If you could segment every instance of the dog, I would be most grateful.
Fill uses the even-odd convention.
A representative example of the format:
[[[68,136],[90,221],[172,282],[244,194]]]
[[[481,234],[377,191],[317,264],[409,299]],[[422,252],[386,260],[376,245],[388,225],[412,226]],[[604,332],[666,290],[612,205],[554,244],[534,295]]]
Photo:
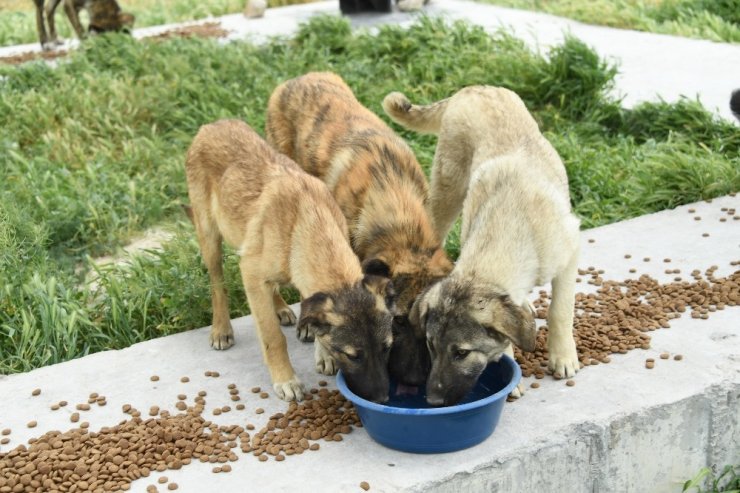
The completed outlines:
[[[453,267],[434,231],[425,208],[428,191],[427,181],[412,151],[383,121],[360,103],[340,76],[332,73],[310,73],[283,83],[275,89],[269,100],[266,127],[266,138],[276,149],[292,158],[306,171],[324,181],[332,193],[348,221],[352,246],[363,263],[365,273],[390,277],[396,293],[394,319],[394,342],[389,364],[391,376],[404,385],[420,386],[425,382],[430,365],[424,332],[415,331],[408,323],[408,313],[419,293],[426,287],[447,275]]]
[[[392,339],[392,316],[386,302],[394,295],[388,278],[363,274],[360,263],[350,247],[346,221],[327,188],[321,181],[305,173],[293,162],[273,149],[246,124],[237,120],[222,120],[201,127],[187,152],[186,171],[191,210],[202,255],[211,279],[213,318],[210,341],[212,347],[221,350],[229,348],[234,342],[222,269],[222,239],[235,248],[240,256],[239,266],[249,305],[255,320],[263,354],[276,394],[283,400],[302,400],[304,389],[290,362],[285,338],[278,326],[295,324],[296,317],[277,291],[280,286],[291,282],[302,295],[298,332],[314,334],[316,368],[321,373],[329,375],[341,369],[350,388],[365,399],[384,403],[388,398],[389,381],[387,365]]]
[[[79,11],[86,8],[91,19],[87,30],[91,33],[100,33],[112,31],[130,31],[133,27],[135,18],[133,14],[122,12],[116,0],[64,0],[64,10],[79,39],[85,38],[85,33],[79,19]],[[58,40],[55,24],[55,12],[61,0],[51,0],[44,6],[45,0],[35,0],[37,28],[42,49],[49,50],[62,43]],[[49,31],[47,35],[46,23],[48,23]]]
[[[729,105],[732,112],[735,117],[740,121],[740,89],[736,89],[731,96]]]
[[[410,322],[425,331],[432,360],[432,368],[426,388],[428,403],[435,406],[455,404],[470,391],[489,362],[499,360],[503,352],[513,356],[512,342],[527,352],[534,350],[536,333],[533,311],[526,297],[535,286],[552,280],[552,300],[548,317],[548,345],[550,370],[571,378],[580,367],[573,335],[573,316],[579,241],[579,220],[572,214],[566,169],[556,151],[540,132],[536,123],[517,94],[504,88],[478,86],[463,89],[449,98],[427,106],[413,105],[402,93],[390,93],[383,101],[384,110],[396,123],[416,131],[439,134],[431,179],[430,212],[440,237],[444,237],[462,209],[461,253],[451,274],[421,295],[410,313]],[[518,397],[523,390],[521,386],[511,395]]]

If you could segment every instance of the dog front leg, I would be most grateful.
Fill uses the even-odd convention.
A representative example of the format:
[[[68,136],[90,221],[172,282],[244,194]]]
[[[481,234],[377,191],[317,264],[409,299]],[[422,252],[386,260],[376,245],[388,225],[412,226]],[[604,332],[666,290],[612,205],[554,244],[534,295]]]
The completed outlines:
[[[548,335],[547,342],[549,357],[549,369],[564,378],[570,378],[581,368],[573,335],[573,327],[575,296],[575,281],[577,269],[578,250],[573,255],[567,267],[552,280],[552,301],[548,313]]]
[[[509,396],[516,399],[520,398],[524,394],[525,390],[524,384],[520,382],[512,391]],[[513,359],[515,359],[515,356],[513,346],[510,342],[504,352],[505,354],[509,356]]]
[[[44,16],[43,9],[44,11],[44,0],[34,0],[36,8],[36,15],[37,31],[39,36],[39,40],[43,50],[48,50],[52,47],[48,43],[48,37],[45,25]]]
[[[49,27],[49,42],[55,45],[62,44],[58,41],[58,37],[55,26],[55,12],[61,0],[50,0],[46,6],[45,11],[47,23]]]
[[[260,265],[258,259],[252,259],[250,263],[244,255],[240,264],[243,282],[252,314],[255,321],[264,360],[269,370],[274,389],[279,398],[288,401],[303,399],[304,389],[303,385],[296,375],[289,358],[286,339],[281,330],[275,314],[275,309],[273,298],[275,287],[258,276],[251,275],[244,269],[249,265]]]
[[[273,296],[273,301],[276,315],[279,320],[281,325],[286,326],[295,325],[297,321],[296,316],[292,310],[287,304],[279,292],[278,288],[276,286]]]
[[[64,6],[65,12],[71,24],[77,35],[80,40],[84,39],[85,35],[84,30],[79,20],[79,8],[75,4],[74,0],[64,0]]]

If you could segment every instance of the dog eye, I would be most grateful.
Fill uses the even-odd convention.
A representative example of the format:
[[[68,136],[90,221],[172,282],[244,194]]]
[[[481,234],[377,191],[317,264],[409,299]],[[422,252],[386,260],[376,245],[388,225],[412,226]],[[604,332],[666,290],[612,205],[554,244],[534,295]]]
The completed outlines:
[[[455,358],[459,360],[463,359],[469,355],[471,351],[469,350],[462,349],[458,349],[455,353]]]
[[[353,354],[349,353],[344,353],[347,358],[352,361],[357,361],[361,359],[362,355],[362,353],[358,351],[358,352]]]

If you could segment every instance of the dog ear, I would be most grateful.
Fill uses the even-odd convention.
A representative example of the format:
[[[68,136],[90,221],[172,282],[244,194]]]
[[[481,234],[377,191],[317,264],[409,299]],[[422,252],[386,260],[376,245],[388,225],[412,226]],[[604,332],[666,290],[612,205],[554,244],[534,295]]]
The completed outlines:
[[[366,274],[363,278],[362,283],[364,287],[380,300],[383,302],[388,311],[394,314],[395,306],[396,293],[391,280],[387,277]]]
[[[536,327],[533,313],[530,309],[514,304],[508,296],[498,294],[486,299],[476,299],[476,317],[483,326],[490,330],[494,330],[502,334],[523,350],[531,352],[535,350],[536,334]]]
[[[334,303],[330,295],[321,292],[317,292],[311,296],[301,301],[301,307],[299,320],[296,328],[300,332],[308,331],[318,337],[327,334],[331,329],[328,313],[333,309]]]
[[[390,268],[387,263],[383,260],[379,258],[370,258],[362,262],[362,270],[364,274],[386,277],[386,278],[390,277]]]

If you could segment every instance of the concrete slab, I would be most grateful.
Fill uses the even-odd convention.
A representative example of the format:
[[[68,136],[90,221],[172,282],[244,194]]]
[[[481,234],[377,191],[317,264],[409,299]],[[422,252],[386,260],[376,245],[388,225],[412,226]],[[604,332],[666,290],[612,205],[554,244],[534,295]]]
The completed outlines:
[[[472,491],[503,492],[562,491],[575,492],[679,492],[682,482],[706,464],[738,463],[740,450],[740,307],[729,307],[702,321],[685,316],[671,322],[672,328],[652,332],[652,348],[612,357],[612,364],[586,367],[577,375],[575,388],[548,378],[515,403],[507,404],[497,431],[488,440],[471,449],[442,455],[414,455],[389,450],[373,442],[363,429],[357,429],[342,442],[324,443],[320,452],[290,457],[284,462],[258,462],[254,456],[241,454],[230,474],[211,474],[210,465],[197,462],[165,474],[185,492],[236,491],[344,492],[359,491],[359,482],[368,480],[372,491],[447,492]],[[214,407],[230,404],[227,383],[237,383],[247,408],[212,418],[218,423],[262,426],[271,413],[285,410],[286,404],[273,397],[263,400],[245,390],[257,385],[269,389],[269,378],[260,354],[250,316],[235,321],[237,345],[223,353],[208,348],[208,327],[16,375],[0,377],[0,428],[12,428],[11,443],[0,449],[4,451],[52,429],[69,429],[73,403],[84,402],[92,391],[107,396],[108,405],[82,414],[93,430],[126,419],[120,407],[127,402],[142,410],[156,404],[173,412],[177,394],[185,393],[191,401],[198,389],[208,391],[207,416]],[[581,266],[605,269],[604,278],[619,280],[645,273],[663,281],[671,280],[661,259],[671,257],[670,268],[680,268],[683,273],[718,265],[717,277],[725,276],[737,269],[729,263],[740,259],[740,221],[721,221],[722,207],[740,209],[740,197],[723,197],[583,232]],[[314,374],[312,346],[297,342],[292,328],[285,328],[291,357],[298,374],[310,386],[325,378],[333,388],[335,380]],[[159,473],[134,483],[131,491],[143,492]],[[656,359],[662,351],[684,354],[684,361]],[[63,399],[71,405],[53,413],[48,406]],[[645,357],[656,357],[655,370],[644,369]],[[220,378],[205,378],[205,370],[220,371]],[[39,421],[36,429],[25,428],[29,420]],[[30,391],[39,386],[43,393],[33,398]],[[267,413],[257,416],[254,408],[263,407]],[[579,289],[586,291],[595,287],[581,283]],[[181,376],[189,376],[190,383],[180,383]],[[156,373],[159,382],[148,379]]]
[[[681,96],[698,98],[709,110],[735,122],[727,105],[732,91],[740,86],[740,78],[732,76],[732,68],[740,66],[740,44],[729,44],[672,36],[588,25],[552,15],[506,8],[464,0],[436,0],[423,11],[429,15],[441,15],[451,19],[464,19],[492,30],[506,27],[535,47],[545,48],[560,43],[566,33],[570,33],[593,47],[600,55],[619,63],[619,74],[616,79],[615,93],[624,97],[625,107],[631,107],[640,102],[658,100],[675,101]],[[261,42],[272,36],[287,36],[295,32],[299,24],[318,14],[339,15],[338,2],[333,0],[321,2],[270,9],[263,18],[249,20],[239,13],[198,22],[219,21],[225,29],[233,32],[224,40],[245,39]],[[409,24],[418,14],[395,12],[388,14],[364,14],[352,16],[352,24],[357,27],[370,27],[382,24]],[[142,38],[193,22],[135,29],[135,37]],[[0,57],[41,49],[37,43],[0,48]],[[77,40],[69,40],[64,47],[68,49],[77,46]]]

